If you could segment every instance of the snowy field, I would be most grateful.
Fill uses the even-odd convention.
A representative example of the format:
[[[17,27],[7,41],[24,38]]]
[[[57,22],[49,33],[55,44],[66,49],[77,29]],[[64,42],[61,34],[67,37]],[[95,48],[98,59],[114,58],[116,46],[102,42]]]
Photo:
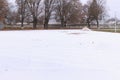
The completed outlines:
[[[120,34],[114,33],[96,32],[92,31],[72,30],[43,30],[39,31],[1,31],[0,34],[0,80],[120,80]]]

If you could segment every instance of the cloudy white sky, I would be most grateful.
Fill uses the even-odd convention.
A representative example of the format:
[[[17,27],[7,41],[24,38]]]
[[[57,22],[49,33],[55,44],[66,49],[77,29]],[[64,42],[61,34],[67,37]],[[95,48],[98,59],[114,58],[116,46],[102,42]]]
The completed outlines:
[[[115,15],[116,12],[116,16],[120,19],[120,0],[106,0],[107,11],[110,17],[114,17]],[[85,2],[86,4],[88,0],[81,0],[81,2],[85,4]],[[14,2],[16,0],[10,0],[8,1]]]

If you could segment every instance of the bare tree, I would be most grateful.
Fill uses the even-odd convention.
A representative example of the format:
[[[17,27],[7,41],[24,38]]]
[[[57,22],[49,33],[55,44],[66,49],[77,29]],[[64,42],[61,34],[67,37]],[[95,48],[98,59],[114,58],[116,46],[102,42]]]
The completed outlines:
[[[66,24],[69,23],[76,23],[80,22],[81,13],[82,7],[82,5],[79,0],[57,0],[56,3],[57,1],[56,6],[57,4],[56,9],[56,20],[59,20],[60,18],[61,24],[62,27],[66,27]]]
[[[0,22],[3,22],[7,14],[8,8],[8,2],[5,0],[0,0]]]
[[[78,0],[71,0],[70,4],[69,8],[70,6],[69,11],[68,19],[67,23],[75,24],[80,23],[81,23],[83,15],[82,10],[82,3]]]
[[[33,28],[36,29],[37,28],[38,18],[42,12],[41,4],[42,6],[41,2],[43,1],[39,0],[26,0],[28,7],[33,18]]]
[[[104,14],[105,12],[105,1],[103,0],[92,0],[92,2],[89,2],[88,6],[89,4],[88,11],[88,20],[87,18],[88,27],[90,27],[90,22],[94,20],[97,22],[97,27],[99,27],[99,20],[101,20],[103,15],[106,15]]]
[[[52,10],[53,12],[55,5],[54,7],[55,0],[44,0],[45,8],[45,15],[44,28],[47,29],[48,28],[48,24],[51,16]]]
[[[25,26],[23,24],[27,13],[27,9],[26,0],[16,0],[16,1],[18,8],[18,12],[21,24],[21,27]]]
[[[11,25],[15,23],[16,21],[17,16],[17,12],[13,11],[10,9],[8,9],[6,17],[5,23]]]
[[[61,27],[66,27],[67,16],[68,16],[70,5],[70,0],[69,2],[65,0],[56,0],[56,6],[57,4],[56,9],[56,19],[60,20],[61,22]]]
[[[82,7],[82,14],[83,18],[82,21],[85,25],[87,21],[88,11],[88,7],[90,7],[86,4],[85,3]]]

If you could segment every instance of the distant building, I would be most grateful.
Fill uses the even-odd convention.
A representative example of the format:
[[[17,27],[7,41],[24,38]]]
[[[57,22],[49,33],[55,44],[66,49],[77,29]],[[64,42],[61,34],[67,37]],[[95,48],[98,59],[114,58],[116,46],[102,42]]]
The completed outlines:
[[[119,28],[120,28],[120,20],[119,19],[111,18],[112,19],[108,19],[105,23],[108,28],[115,28],[115,26],[116,24],[117,26],[116,27]]]

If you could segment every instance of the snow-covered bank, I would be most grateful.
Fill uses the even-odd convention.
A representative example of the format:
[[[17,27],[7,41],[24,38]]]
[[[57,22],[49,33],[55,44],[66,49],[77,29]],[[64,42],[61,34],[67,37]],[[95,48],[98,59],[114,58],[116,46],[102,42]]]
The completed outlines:
[[[91,31],[70,30],[45,30],[41,31],[12,31],[14,32],[8,31],[4,32],[4,31],[0,32],[0,79],[3,80],[119,80],[120,78],[120,34],[114,33],[95,32]]]

